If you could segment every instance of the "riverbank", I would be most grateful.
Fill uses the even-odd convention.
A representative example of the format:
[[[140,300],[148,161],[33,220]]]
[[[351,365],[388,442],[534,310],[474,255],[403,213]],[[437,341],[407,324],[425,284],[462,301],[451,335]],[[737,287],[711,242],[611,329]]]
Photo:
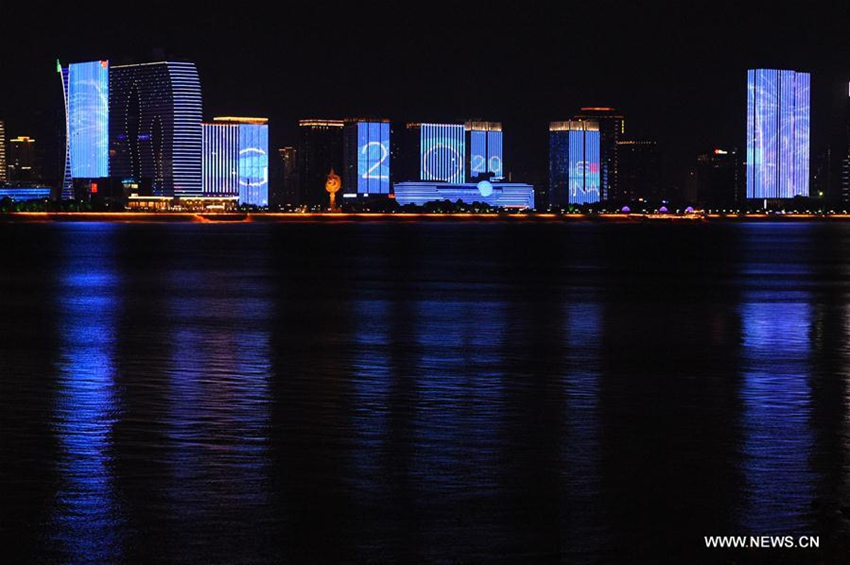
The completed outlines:
[[[465,213],[443,214],[409,213],[201,213],[179,212],[115,212],[111,213],[91,212],[10,212],[0,214],[0,222],[14,223],[43,222],[107,222],[130,223],[237,223],[260,222],[270,223],[313,222],[375,222],[514,222],[523,223],[546,222],[685,223],[726,222],[794,222],[817,221],[850,221],[850,214],[749,214],[735,215],[713,214],[568,214],[534,213],[507,214],[503,213]]]

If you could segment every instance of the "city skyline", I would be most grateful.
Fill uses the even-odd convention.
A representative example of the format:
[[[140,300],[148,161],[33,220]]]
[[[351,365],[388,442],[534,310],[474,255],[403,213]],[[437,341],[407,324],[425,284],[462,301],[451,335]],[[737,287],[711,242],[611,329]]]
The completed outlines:
[[[582,106],[614,106],[627,116],[627,137],[656,139],[663,154],[666,183],[681,185],[696,155],[716,147],[744,147],[745,102],[740,77],[748,68],[794,68],[812,73],[812,157],[824,147],[829,115],[850,79],[846,5],[822,4],[799,14],[775,10],[768,13],[753,4],[727,13],[723,4],[679,7],[662,15],[606,2],[582,10],[584,17],[606,22],[595,31],[562,26],[569,13],[531,6],[509,22],[468,5],[446,12],[439,4],[422,16],[396,16],[379,12],[370,19],[347,8],[324,17],[321,7],[289,7],[289,18],[278,22],[214,9],[201,11],[173,8],[166,14],[157,3],[132,22],[89,17],[96,11],[85,9],[64,12],[44,22],[45,38],[15,56],[6,56],[5,73],[30,88],[8,89],[0,94],[7,134],[29,135],[46,143],[54,128],[44,120],[62,108],[47,67],[58,56],[64,61],[89,61],[107,57],[114,65],[151,59],[151,55],[196,62],[204,89],[204,118],[225,114],[267,116],[272,124],[270,148],[295,145],[298,118],[378,115],[395,120],[446,122],[476,119],[501,121],[510,133],[503,148],[515,177],[544,177],[547,169],[545,127],[548,122],[574,115]],[[220,35],[238,27],[251,42],[204,42],[200,33],[176,32],[186,20]],[[16,21],[35,21],[39,17],[27,7],[15,6],[8,11]],[[564,52],[561,33],[537,33],[537,29],[569,30],[570,53]],[[326,40],[315,32],[327,21],[334,31]],[[359,32],[373,30],[376,41],[363,41]],[[484,40],[488,50],[475,48]]]

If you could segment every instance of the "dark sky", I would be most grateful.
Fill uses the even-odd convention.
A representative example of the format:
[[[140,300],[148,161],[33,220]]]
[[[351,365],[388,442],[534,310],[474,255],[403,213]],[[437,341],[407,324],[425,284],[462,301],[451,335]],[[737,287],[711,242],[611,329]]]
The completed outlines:
[[[7,121],[7,135],[46,135],[63,100],[54,62],[58,56],[64,63],[106,58],[116,63],[168,58],[196,61],[201,76],[205,118],[223,114],[269,116],[273,146],[294,143],[297,118],[371,115],[411,121],[479,118],[503,122],[506,133],[506,166],[517,175],[545,172],[548,155],[547,121],[569,119],[582,105],[614,105],[626,114],[627,135],[659,140],[664,152],[666,184],[677,184],[697,153],[713,147],[744,144],[745,69],[755,66],[789,68],[813,72],[813,149],[822,148],[833,107],[850,79],[850,2],[797,2],[785,8],[780,2],[683,2],[667,5],[631,2],[538,2],[527,0],[512,3],[411,2],[395,4],[360,1],[341,7],[339,2],[222,2],[199,9],[174,2],[117,2],[72,10],[34,2],[16,2],[2,8],[6,40],[0,55],[0,118]]]

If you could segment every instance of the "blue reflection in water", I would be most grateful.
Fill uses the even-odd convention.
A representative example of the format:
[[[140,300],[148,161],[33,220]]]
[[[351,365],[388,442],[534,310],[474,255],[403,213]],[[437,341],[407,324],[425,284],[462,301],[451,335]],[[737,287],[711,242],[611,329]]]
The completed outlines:
[[[413,421],[416,451],[412,468],[416,470],[418,483],[422,488],[422,505],[429,506],[435,503],[433,496],[438,494],[472,500],[498,487],[497,461],[500,456],[499,430],[502,419],[503,370],[500,362],[507,330],[503,303],[495,302],[461,302],[429,300],[415,303],[416,342],[419,353],[416,374],[421,375],[417,388],[417,409]]]
[[[814,496],[814,474],[808,465],[814,438],[810,425],[810,332],[812,313],[810,303],[785,298],[772,302],[765,296],[752,293],[740,308],[743,327],[742,370],[743,431],[744,439],[742,450],[746,498],[743,520],[746,531],[755,534],[791,534],[799,531],[811,513],[810,502]]]
[[[80,225],[67,233],[57,292],[58,326],[62,342],[58,364],[58,396],[53,418],[61,453],[58,463],[60,479],[53,515],[54,527],[52,531],[61,552],[76,559],[84,558],[96,562],[109,562],[119,559],[122,544],[120,508],[115,496],[111,464],[112,428],[118,416],[119,407],[115,386],[116,311],[119,306],[119,281],[113,262],[111,246],[113,225]]]
[[[568,369],[568,376],[564,384],[566,395],[566,447],[562,456],[564,468],[568,470],[564,480],[567,497],[574,506],[573,520],[570,524],[569,537],[571,551],[593,554],[601,548],[604,523],[596,503],[601,493],[600,466],[599,371],[602,337],[602,314],[599,302],[576,302],[565,305],[564,330]]]
[[[356,330],[352,333],[355,343],[352,368],[353,380],[352,426],[358,438],[357,447],[352,454],[352,464],[358,480],[358,488],[354,494],[363,503],[378,500],[386,494],[387,454],[389,450],[388,426],[393,369],[388,348],[390,342],[390,302],[383,300],[361,300],[355,303],[354,319],[356,323]]]
[[[246,560],[258,559],[262,552],[257,525],[265,520],[269,505],[268,494],[269,356],[269,319],[272,313],[268,298],[271,291],[266,284],[242,269],[240,265],[232,264],[225,269],[174,269],[170,274],[167,314],[172,346],[168,370],[168,403],[165,415],[171,472],[167,486],[169,516],[189,540],[203,539],[203,533],[211,524],[228,523],[227,533],[193,550],[203,559],[215,558],[218,550],[239,539]],[[239,519],[251,515],[251,523]]]

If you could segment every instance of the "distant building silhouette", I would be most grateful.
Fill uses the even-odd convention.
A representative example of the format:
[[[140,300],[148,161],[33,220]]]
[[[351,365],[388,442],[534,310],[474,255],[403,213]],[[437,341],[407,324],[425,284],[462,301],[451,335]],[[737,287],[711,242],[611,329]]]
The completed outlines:
[[[670,196],[664,193],[661,181],[661,160],[658,146],[655,141],[643,140],[623,140],[618,142],[619,178],[618,197],[610,200],[618,202],[628,202],[642,199],[653,202],[657,202]]]
[[[305,204],[309,206],[327,206],[328,195],[325,189],[325,184],[329,170],[343,171],[343,135],[344,121],[332,119],[304,119],[299,121],[299,138],[297,148],[298,171],[299,175],[297,204]]]
[[[278,183],[274,188],[274,192],[273,201],[276,206],[293,205],[297,204],[298,194],[298,175],[297,150],[293,147],[285,147],[278,150],[280,160],[279,165],[280,174]]]
[[[39,176],[37,167],[36,146],[36,140],[27,136],[20,136],[9,140],[9,161],[8,165],[9,177],[9,182],[24,182],[36,180]]]
[[[737,149],[725,149],[717,148],[712,151],[698,155],[695,172],[696,198],[699,204],[712,209],[734,209],[744,205],[743,182],[743,166]]]
[[[830,172],[828,187],[829,198],[834,202],[840,203],[845,206],[850,205],[850,84],[843,82],[840,87],[839,100],[836,115],[833,115],[831,137],[828,152],[828,157]]]

